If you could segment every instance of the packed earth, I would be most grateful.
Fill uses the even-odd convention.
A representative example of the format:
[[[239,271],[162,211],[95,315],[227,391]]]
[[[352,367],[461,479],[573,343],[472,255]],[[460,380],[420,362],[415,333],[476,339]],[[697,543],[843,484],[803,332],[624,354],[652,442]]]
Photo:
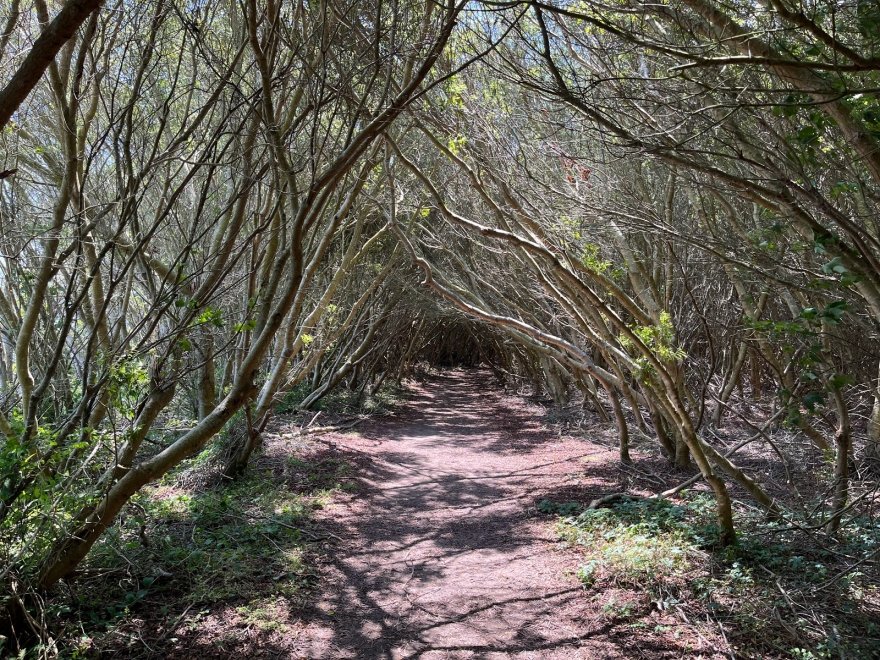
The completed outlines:
[[[284,598],[271,603],[271,616],[283,624],[269,630],[251,625],[234,605],[211,613],[193,632],[179,632],[175,657],[405,658],[628,658],[729,657],[717,628],[694,626],[677,612],[660,612],[645,594],[621,588],[590,595],[575,575],[579,553],[561,544],[551,520],[535,506],[541,501],[588,500],[608,493],[608,478],[613,476],[617,453],[609,446],[563,435],[543,423],[543,408],[500,390],[488,371],[452,371],[437,375],[410,390],[408,399],[392,416],[372,420],[355,431],[322,436],[317,452],[323,460],[343,459],[356,466],[356,488],[342,490],[318,513],[319,526],[329,541],[315,602],[296,612]],[[265,460],[290,450],[282,443],[270,443]]]

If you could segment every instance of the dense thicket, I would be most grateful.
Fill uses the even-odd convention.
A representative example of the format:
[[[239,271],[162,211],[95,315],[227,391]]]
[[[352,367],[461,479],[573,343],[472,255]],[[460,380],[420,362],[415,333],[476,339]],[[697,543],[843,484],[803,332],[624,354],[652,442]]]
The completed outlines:
[[[776,397],[770,424],[788,424],[824,453],[830,467],[822,524],[833,533],[847,510],[851,472],[880,451],[877,331],[880,320],[880,11],[876,3],[772,0],[756,3],[677,0],[671,3],[355,1],[176,3],[170,0],[111,3],[88,15],[3,131],[0,194],[0,570],[3,584],[48,587],[72,573],[133,494],[236,426],[221,469],[232,478],[245,468],[281,394],[305,386],[304,408],[341,385],[363,392],[405,377],[419,359],[442,365],[487,363],[502,380],[526,378],[562,404],[576,392],[618,425],[621,460],[629,460],[630,425],[653,437],[679,467],[695,466],[715,494],[722,542],[735,541],[727,481],[735,481],[772,515],[780,508],[759,482],[713,444],[705,430],[725,423],[737,388],[753,398]],[[56,7],[6,0],[0,52],[3,81],[19,78]]]

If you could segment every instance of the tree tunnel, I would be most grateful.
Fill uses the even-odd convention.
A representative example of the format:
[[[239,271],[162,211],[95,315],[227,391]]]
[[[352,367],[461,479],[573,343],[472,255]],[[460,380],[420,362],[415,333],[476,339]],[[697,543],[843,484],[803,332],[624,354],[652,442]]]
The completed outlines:
[[[223,438],[231,438],[226,474],[244,471],[280,401],[296,392],[293,409],[310,409],[338,387],[365,395],[412,376],[417,368],[489,368],[505,385],[537,391],[559,405],[576,396],[617,425],[621,460],[628,460],[629,428],[637,428],[681,469],[696,469],[715,494],[724,543],[735,540],[726,475],[771,513],[775,505],[758,481],[737,466],[710,432],[729,421],[735,393],[779,392],[778,415],[828,458],[829,531],[846,509],[855,436],[864,437],[865,454],[880,454],[880,387],[876,346],[880,315],[880,157],[873,63],[859,56],[844,68],[848,89],[838,89],[832,58],[811,72],[809,62],[783,62],[754,22],[750,7],[684,0],[685,12],[660,10],[633,35],[631,13],[602,5],[600,23],[584,9],[558,10],[550,3],[443,2],[332,0],[315,12],[308,3],[210,5],[199,27],[177,10],[123,3],[116,14],[97,12],[60,53],[63,60],[0,137],[12,168],[0,176],[0,435],[5,444],[0,482],[0,546],[16,546],[17,571],[46,588],[72,572],[136,493]],[[814,36],[795,14],[767,13],[790,28],[791,52],[813,53]],[[834,30],[822,34],[844,60],[868,48],[837,43]],[[7,45],[17,53],[31,48],[17,36]],[[718,54],[694,63],[693,53]]]

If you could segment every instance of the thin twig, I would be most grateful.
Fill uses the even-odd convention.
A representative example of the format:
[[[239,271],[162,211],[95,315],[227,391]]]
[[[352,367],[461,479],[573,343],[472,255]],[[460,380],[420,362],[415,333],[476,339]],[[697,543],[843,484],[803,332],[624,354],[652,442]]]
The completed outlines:
[[[859,566],[870,561],[877,556],[880,555],[880,546],[872,552],[848,567],[823,583],[812,589],[814,593],[825,589],[838,580],[854,570]]]

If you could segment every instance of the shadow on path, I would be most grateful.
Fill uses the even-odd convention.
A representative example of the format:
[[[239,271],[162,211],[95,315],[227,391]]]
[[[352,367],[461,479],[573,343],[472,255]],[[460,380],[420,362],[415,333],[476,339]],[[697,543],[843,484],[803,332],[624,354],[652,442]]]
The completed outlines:
[[[618,622],[599,615],[572,573],[577,559],[558,547],[547,519],[537,517],[534,503],[546,494],[567,487],[590,459],[609,452],[570,438],[560,438],[541,426],[540,412],[518,398],[507,396],[494,387],[489,373],[476,371],[447,373],[422,386],[392,420],[380,420],[357,433],[332,438],[339,450],[363,453],[360,493],[340,498],[323,513],[323,523],[336,541],[326,573],[324,596],[308,613],[294,645],[296,656],[315,658],[561,658],[636,657],[623,639],[611,642]],[[652,657],[681,657],[681,648],[640,649]]]

